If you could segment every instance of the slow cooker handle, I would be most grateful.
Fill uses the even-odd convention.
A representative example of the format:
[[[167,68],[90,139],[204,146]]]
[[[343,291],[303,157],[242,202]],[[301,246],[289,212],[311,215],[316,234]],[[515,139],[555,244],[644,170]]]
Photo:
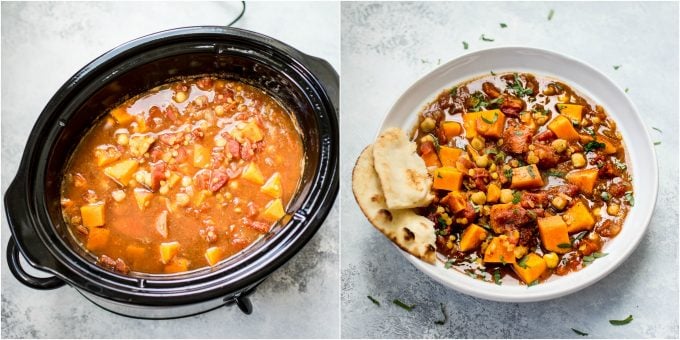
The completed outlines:
[[[35,277],[27,273],[22,267],[20,261],[20,253],[13,235],[9,240],[7,247],[7,253],[8,265],[11,272],[16,279],[23,284],[33,289],[46,290],[59,288],[65,284],[65,282],[55,276],[43,278]]]
[[[321,81],[322,85],[326,91],[334,107],[337,116],[339,109],[339,75],[330,63],[323,59],[305,54],[304,57],[306,59],[307,65],[311,70]]]

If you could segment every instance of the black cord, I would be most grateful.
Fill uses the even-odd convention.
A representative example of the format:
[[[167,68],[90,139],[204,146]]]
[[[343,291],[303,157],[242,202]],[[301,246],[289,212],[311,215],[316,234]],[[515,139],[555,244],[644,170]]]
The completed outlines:
[[[242,9],[239,15],[232,21],[228,24],[225,26],[230,27],[241,19],[244,14],[246,10],[246,5],[245,1],[241,1],[242,7]]]

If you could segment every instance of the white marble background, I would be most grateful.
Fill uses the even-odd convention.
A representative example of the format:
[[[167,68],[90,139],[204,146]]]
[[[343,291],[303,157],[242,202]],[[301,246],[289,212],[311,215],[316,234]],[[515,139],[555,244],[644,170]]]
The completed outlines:
[[[258,288],[252,299],[255,312],[247,317],[235,307],[219,309],[206,314],[177,320],[159,321],[134,320],[109,313],[91,304],[69,286],[50,291],[38,291],[27,288],[18,283],[8,270],[4,256],[9,234],[2,208],[2,337],[99,338],[140,337],[147,338],[234,338],[257,337],[271,338],[308,337],[339,337],[339,314],[338,203],[327,221],[306,247]],[[16,3],[2,2],[2,12],[2,193],[14,177],[28,135],[38,114],[57,89],[73,74],[92,59],[123,42],[160,30],[191,25],[227,25],[241,10],[241,2],[124,2]],[[306,53],[326,59],[338,70],[339,64],[339,3],[282,3],[248,2],[245,16],[234,26],[260,32],[281,40]]]
[[[570,328],[582,330],[597,338],[678,338],[678,3],[564,2],[475,2],[385,3],[343,2],[342,7],[342,84],[341,217],[342,337],[358,337],[553,338],[579,338]],[[622,88],[630,88],[628,94],[639,109],[654,140],[663,142],[657,148],[660,172],[660,193],[648,234],[628,261],[606,278],[576,294],[546,302],[524,304],[491,302],[462,295],[435,282],[418,271],[367,222],[356,205],[351,190],[351,170],[359,153],[374,137],[385,113],[402,92],[415,81],[442,63],[465,53],[489,47],[514,44],[550,49],[584,60],[607,74]],[[625,326],[611,326],[607,320],[625,318],[631,313],[635,321]],[[390,303],[395,298],[417,306],[409,313]],[[448,319],[445,325],[433,324],[442,317],[438,303],[445,303]],[[383,303],[379,308],[366,298],[371,295]],[[480,34],[493,38],[494,42],[481,42]],[[552,21],[546,20],[550,9],[555,9]],[[463,50],[462,41],[470,43],[469,51]],[[509,25],[504,30],[500,26],[501,21]],[[659,127],[663,134],[650,128]],[[623,65],[615,71],[612,65]]]

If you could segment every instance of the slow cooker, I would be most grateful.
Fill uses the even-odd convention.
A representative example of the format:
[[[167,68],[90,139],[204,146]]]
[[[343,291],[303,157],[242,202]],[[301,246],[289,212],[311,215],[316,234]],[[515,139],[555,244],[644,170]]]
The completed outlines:
[[[21,283],[33,289],[53,289],[68,284],[98,306],[118,314],[138,318],[161,319],[187,316],[234,304],[247,314],[253,311],[248,297],[263,280],[297,253],[314,235],[330,211],[338,192],[338,75],[326,61],[305,54],[284,43],[260,34],[240,29],[215,26],[199,26],[173,29],[148,35],[112,49],[82,68],[57,91],[41,113],[29,136],[17,174],[5,194],[5,207],[11,233],[6,253],[10,270]],[[260,88],[279,101],[294,115],[300,128],[305,152],[305,165],[298,191],[287,208],[289,218],[272,229],[270,233],[241,252],[212,268],[204,268],[180,274],[164,275],[140,274],[121,275],[98,266],[73,240],[62,217],[60,205],[60,187],[64,166],[80,139],[107,110],[133,96],[173,80],[207,74],[240,81]],[[46,278],[33,277],[21,267],[20,256],[24,256],[30,266],[53,275]]]

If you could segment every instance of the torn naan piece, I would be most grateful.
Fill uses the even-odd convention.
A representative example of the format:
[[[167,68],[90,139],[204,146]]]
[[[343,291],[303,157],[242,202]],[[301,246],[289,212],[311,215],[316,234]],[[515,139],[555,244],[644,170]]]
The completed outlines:
[[[416,153],[416,143],[410,141],[404,131],[398,128],[389,128],[380,135],[373,146],[374,168],[378,175],[386,201],[386,206],[390,209],[402,209],[428,206],[432,200],[434,196],[431,192],[432,180],[423,159]]]
[[[361,154],[354,168],[352,178],[352,189],[356,200],[364,214],[375,227],[401,248],[424,261],[433,264],[436,258],[435,246],[436,236],[433,222],[423,216],[417,215],[413,209],[388,209],[384,197],[380,180],[374,166],[374,145],[369,145]]]

